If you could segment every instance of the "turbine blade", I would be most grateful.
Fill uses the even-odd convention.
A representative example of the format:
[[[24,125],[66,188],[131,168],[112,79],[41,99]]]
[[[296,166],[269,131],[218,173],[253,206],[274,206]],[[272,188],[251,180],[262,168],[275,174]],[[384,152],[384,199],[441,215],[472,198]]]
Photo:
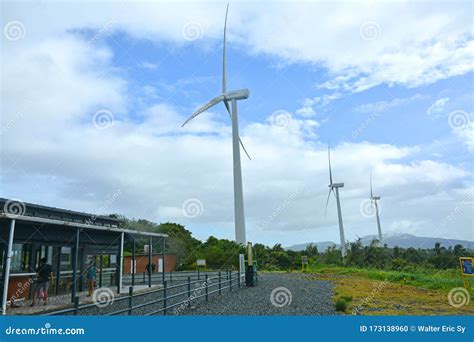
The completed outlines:
[[[330,184],[333,184],[332,173],[331,166],[330,149],[330,141],[328,144],[328,156],[329,170]]]
[[[223,95],[219,95],[221,96],[216,97],[201,107],[195,112],[183,123],[181,127],[184,127],[186,124],[197,116],[206,111],[220,102],[224,100],[224,96]]]
[[[327,209],[330,197],[332,190],[332,188],[331,188],[328,193],[328,195],[325,208],[325,217],[327,214]]]
[[[247,151],[239,135],[239,141],[242,148],[247,156],[249,160],[252,160]]]
[[[373,197],[372,182],[372,169],[370,172],[370,195],[371,199]]]
[[[228,101],[224,99],[224,101],[223,101],[229,115],[229,117],[232,121],[232,116],[230,108]],[[247,156],[249,160],[252,160],[245,147],[239,135],[239,141],[242,148]]]
[[[224,28],[223,45],[223,57],[222,86],[222,94],[225,94],[226,92],[226,84],[227,80],[226,67],[226,29],[228,12],[229,4],[227,4],[227,8],[226,11]]]

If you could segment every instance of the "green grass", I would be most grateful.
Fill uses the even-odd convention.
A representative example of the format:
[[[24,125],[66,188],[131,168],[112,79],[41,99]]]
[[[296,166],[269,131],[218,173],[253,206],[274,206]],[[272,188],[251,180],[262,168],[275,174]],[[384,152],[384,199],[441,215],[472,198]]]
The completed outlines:
[[[376,269],[334,266],[316,266],[311,269],[312,272],[321,273],[329,273],[344,276],[358,276],[376,280],[387,281],[431,289],[448,291],[454,287],[459,287],[463,285],[462,277],[460,275],[459,271],[454,269],[446,270],[432,270],[411,272],[399,271],[389,271]]]

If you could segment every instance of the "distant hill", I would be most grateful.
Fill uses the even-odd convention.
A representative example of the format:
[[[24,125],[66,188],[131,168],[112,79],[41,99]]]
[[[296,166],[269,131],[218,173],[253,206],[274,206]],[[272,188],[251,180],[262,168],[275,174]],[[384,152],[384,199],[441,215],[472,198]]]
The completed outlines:
[[[403,248],[407,248],[411,247],[416,248],[433,248],[436,242],[440,242],[441,246],[447,248],[459,244],[468,249],[474,249],[474,242],[472,241],[451,239],[428,237],[422,237],[409,234],[396,234],[384,236],[383,243],[388,245],[388,247],[392,247],[397,246]],[[330,246],[334,245],[338,246],[340,245],[329,241],[325,241],[323,242],[312,242],[312,244],[317,246],[319,251],[325,251]],[[304,250],[309,243],[304,243],[302,244],[294,245],[286,248],[287,250],[300,251]],[[361,237],[362,245],[369,245],[372,240],[378,236],[375,235]]]
[[[332,246],[336,246],[338,245],[333,242],[329,241],[326,241],[322,242],[318,242],[306,243],[295,245],[285,248],[287,250],[300,251],[305,250],[308,245],[311,244],[316,245],[318,249],[318,251],[325,251],[328,247]]]

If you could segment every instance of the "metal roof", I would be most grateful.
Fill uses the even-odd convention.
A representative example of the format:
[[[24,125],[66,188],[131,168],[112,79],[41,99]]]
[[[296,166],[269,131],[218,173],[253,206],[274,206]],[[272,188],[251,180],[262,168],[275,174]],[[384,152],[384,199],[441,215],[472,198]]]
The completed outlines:
[[[159,233],[122,229],[119,226],[123,221],[113,217],[101,216],[51,207],[0,198],[0,219],[13,219],[26,222],[47,224],[68,227],[106,231],[121,233],[125,233],[133,235],[164,237],[168,237],[168,235]],[[7,207],[9,204],[12,205],[16,203],[17,211],[10,212]]]

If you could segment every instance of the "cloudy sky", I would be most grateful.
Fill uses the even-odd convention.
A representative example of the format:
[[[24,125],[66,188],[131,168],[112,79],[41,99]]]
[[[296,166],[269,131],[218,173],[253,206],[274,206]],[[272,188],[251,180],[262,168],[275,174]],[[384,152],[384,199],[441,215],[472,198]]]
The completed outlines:
[[[331,140],[334,181],[346,183],[340,194],[347,240],[376,233],[376,223],[368,205],[369,175],[372,169],[375,194],[380,196],[382,230],[388,234],[401,233],[473,240],[473,183],[474,119],[472,102],[474,49],[471,2],[326,2],[279,3],[262,1],[257,5],[246,2],[231,2],[228,23],[228,85],[230,89],[250,88],[250,99],[238,103],[241,137],[253,160],[242,159],[248,241],[288,245],[312,241],[339,240],[335,201],[332,197],[325,217],[325,203],[328,190],[327,145]],[[3,1],[1,11],[1,167],[0,196],[34,203],[100,214],[114,213],[161,222],[172,221],[182,223],[202,240],[210,235],[234,239],[231,126],[223,105],[216,106],[182,129],[180,124],[199,106],[219,94],[221,81],[222,37],[226,2],[103,2]]]

